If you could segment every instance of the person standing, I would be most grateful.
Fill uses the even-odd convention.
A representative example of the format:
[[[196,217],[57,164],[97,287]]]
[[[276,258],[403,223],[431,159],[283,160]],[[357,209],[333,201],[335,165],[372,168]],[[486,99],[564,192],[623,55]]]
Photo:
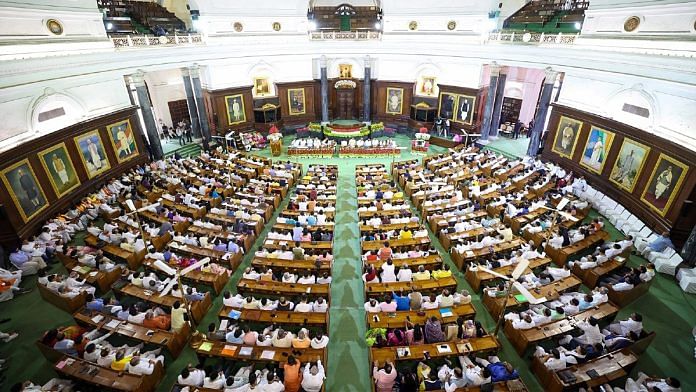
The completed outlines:
[[[513,132],[513,138],[518,140],[520,132],[522,126],[522,122],[518,119],[515,124]]]
[[[179,124],[176,129],[176,137],[178,138],[180,145],[184,145],[184,132],[180,124]]]
[[[192,128],[190,122],[187,120],[183,120],[182,122],[184,123],[185,129],[185,134],[187,141],[187,143],[191,143],[193,142],[192,135]]]

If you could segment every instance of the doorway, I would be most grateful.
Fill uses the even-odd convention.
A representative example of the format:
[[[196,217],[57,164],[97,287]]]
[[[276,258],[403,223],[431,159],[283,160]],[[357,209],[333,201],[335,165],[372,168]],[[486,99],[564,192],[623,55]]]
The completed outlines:
[[[355,89],[338,89],[337,92],[336,119],[355,119]]]

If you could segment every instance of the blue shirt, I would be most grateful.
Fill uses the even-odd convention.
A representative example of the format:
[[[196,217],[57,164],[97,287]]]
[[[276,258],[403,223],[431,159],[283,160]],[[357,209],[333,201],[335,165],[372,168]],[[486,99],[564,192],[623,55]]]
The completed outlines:
[[[293,241],[301,241],[302,233],[303,235],[303,228],[301,227],[294,227],[293,230],[293,237],[292,235]]]
[[[163,253],[164,261],[168,263],[169,263],[170,260],[172,255],[171,251],[167,250],[164,252]]]
[[[239,251],[239,247],[235,242],[231,241],[228,244],[227,248],[228,252],[234,253],[238,253]]]
[[[409,296],[400,296],[395,293],[392,294],[394,300],[397,305],[397,311],[408,311],[410,308],[410,301],[408,297]]]
[[[104,305],[103,299],[101,298],[96,298],[92,301],[87,303],[86,306],[87,309],[100,312],[103,311]]]
[[[593,302],[587,302],[583,299],[584,300],[580,300],[579,306],[579,310],[581,311],[586,310],[592,307],[593,306]]]
[[[74,347],[74,341],[73,341],[69,339],[63,339],[63,340],[56,342],[53,348],[56,350],[69,355],[77,356],[79,354],[78,353]]]
[[[670,238],[661,236],[655,240],[651,243],[649,244],[649,248],[654,251],[658,252],[662,252],[667,248],[674,248],[674,246]]]
[[[226,333],[226,340],[228,343],[237,344],[243,344],[243,338],[241,338],[245,335],[243,334],[238,337],[234,337],[234,331],[233,331]]]
[[[311,215],[307,217],[307,225],[309,226],[313,226],[317,224],[317,218],[312,215]]]
[[[507,381],[519,378],[519,375],[516,369],[511,373],[509,373],[502,362],[498,362],[496,363],[490,363],[487,367],[491,375],[491,382]]]
[[[20,251],[11,254],[9,258],[11,263],[16,266],[19,267],[30,260],[29,256],[24,252],[20,250]]]

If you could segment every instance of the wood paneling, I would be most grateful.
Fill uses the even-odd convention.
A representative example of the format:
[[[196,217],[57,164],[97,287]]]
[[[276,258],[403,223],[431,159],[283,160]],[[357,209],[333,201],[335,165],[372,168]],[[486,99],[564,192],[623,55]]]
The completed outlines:
[[[211,127],[211,137],[216,135],[223,136],[231,130],[235,130],[246,131],[254,128],[252,86],[242,86],[228,89],[208,91],[204,91],[205,102],[212,107],[206,110],[209,114],[209,122],[216,125]],[[240,93],[243,97],[244,109],[246,120],[247,121],[229,126],[229,118],[226,105],[225,98],[227,96],[239,95]]]
[[[542,157],[557,163],[568,169],[585,176],[589,184],[623,205],[656,231],[672,229],[673,240],[677,243],[686,238],[696,222],[696,212],[692,207],[687,214],[680,214],[685,201],[691,200],[687,204],[691,205],[696,194],[693,190],[696,183],[696,153],[671,141],[616,121],[572,108],[554,104],[548,127],[548,132]],[[640,199],[661,152],[684,163],[690,168],[680,190],[665,217],[660,216]],[[651,150],[632,193],[622,190],[609,181],[609,177],[625,137],[649,146]],[[615,132],[615,138],[609,151],[602,173],[597,175],[579,164],[592,125]],[[564,158],[552,151],[552,147],[561,115],[584,122],[583,124],[572,159]]]
[[[444,93],[451,93],[477,97],[476,100],[472,124],[464,124],[453,121],[450,122],[452,131],[460,131],[464,130],[469,133],[480,133],[481,123],[483,115],[483,111],[485,103],[487,88],[476,89],[464,87],[445,85],[438,85],[440,95]],[[438,107],[438,113],[439,111],[439,97],[438,97],[434,107]],[[416,98],[413,102],[417,102]]]
[[[0,154],[1,169],[26,158],[29,160],[49,204],[48,208],[31,220],[24,223],[4,185],[0,191],[0,200],[5,213],[0,215],[0,243],[9,246],[16,244],[19,240],[33,235],[47,220],[64,211],[81,199],[87,194],[97,189],[110,179],[148,160],[147,150],[143,142],[144,138],[135,106],[106,115],[76,124],[22,144]],[[36,153],[64,141],[81,184],[61,198],[57,196]],[[98,130],[111,168],[89,180],[73,138],[93,130]],[[129,118],[139,152],[138,156],[119,165],[107,132],[106,126]]]
[[[413,98],[414,83],[390,81],[372,81],[372,114],[374,121],[388,123],[393,123],[401,125],[405,125],[408,123],[410,106]],[[398,88],[403,89],[403,98],[402,111],[401,115],[386,113],[387,97],[387,88]]]
[[[320,84],[318,80],[305,81],[289,83],[280,83],[276,85],[279,96],[279,100],[281,107],[281,113],[285,125],[295,125],[306,124],[310,122],[319,121],[321,116],[321,107]],[[305,101],[305,109],[306,113],[301,115],[290,115],[288,101],[288,89],[298,89],[304,87]],[[317,112],[317,106],[319,109]]]

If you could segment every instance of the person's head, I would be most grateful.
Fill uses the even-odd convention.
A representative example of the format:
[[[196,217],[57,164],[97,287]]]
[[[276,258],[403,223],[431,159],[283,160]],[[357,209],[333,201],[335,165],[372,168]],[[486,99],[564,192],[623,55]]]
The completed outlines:
[[[665,238],[669,238],[669,232],[666,231],[662,233],[662,236]]]
[[[633,313],[630,318],[637,322],[642,322],[642,315],[638,313]]]
[[[553,348],[551,352],[553,357],[557,359],[559,359],[561,358],[561,354],[559,350],[557,348]]]
[[[179,302],[178,300],[174,302],[172,306],[173,309],[179,309],[181,305],[180,300]]]
[[[288,364],[291,365],[291,366],[296,364],[297,362],[296,358],[292,355],[289,355],[287,361]]]
[[[680,388],[681,384],[679,380],[673,377],[667,377],[665,380],[666,383],[670,386],[674,388]]]
[[[190,375],[190,372],[188,368],[189,367],[185,367],[180,374],[183,379],[187,379]]]

